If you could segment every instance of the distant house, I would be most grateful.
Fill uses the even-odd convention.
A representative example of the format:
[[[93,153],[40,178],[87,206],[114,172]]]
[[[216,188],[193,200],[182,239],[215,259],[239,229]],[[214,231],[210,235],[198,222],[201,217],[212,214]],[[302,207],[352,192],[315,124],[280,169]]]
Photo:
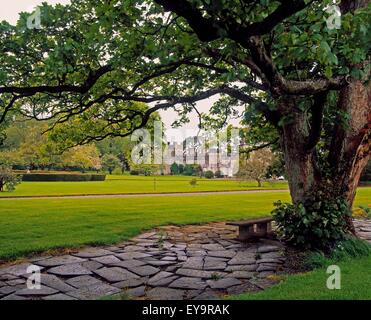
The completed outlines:
[[[209,146],[201,137],[194,136],[186,139],[181,143],[176,142],[168,143],[168,147],[166,163],[166,171],[169,172],[171,164],[174,163],[186,165],[187,164],[199,164],[201,167],[203,172],[208,171],[216,172],[219,171],[226,176],[233,176],[233,168],[231,168],[231,161],[221,161],[222,154],[217,146]]]

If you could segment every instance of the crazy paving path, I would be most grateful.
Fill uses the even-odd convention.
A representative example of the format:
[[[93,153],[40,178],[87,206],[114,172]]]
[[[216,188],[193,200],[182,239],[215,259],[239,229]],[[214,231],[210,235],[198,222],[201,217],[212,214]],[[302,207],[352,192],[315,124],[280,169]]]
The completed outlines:
[[[55,300],[98,299],[104,296],[118,295],[122,298],[136,298],[156,300],[177,299],[216,299],[224,295],[261,290],[274,284],[277,279],[274,274],[284,272],[287,268],[286,249],[280,242],[263,239],[256,243],[241,243],[235,240],[235,228],[221,223],[212,223],[207,225],[178,227],[174,226],[162,227],[116,246],[94,247],[74,251],[63,256],[43,257],[34,258],[20,264],[0,267],[0,300],[17,300],[32,299]],[[28,277],[27,268],[31,265],[36,265],[42,269],[40,289],[28,289],[26,283]],[[356,221],[357,230],[362,237],[371,242],[371,221]]]

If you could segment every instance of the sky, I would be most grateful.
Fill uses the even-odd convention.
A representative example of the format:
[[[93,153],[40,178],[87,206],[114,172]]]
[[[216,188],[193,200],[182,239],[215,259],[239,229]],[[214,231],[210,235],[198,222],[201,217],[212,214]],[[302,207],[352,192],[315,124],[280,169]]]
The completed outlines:
[[[58,3],[63,4],[68,4],[71,0],[2,0],[0,14],[0,20],[5,20],[12,24],[15,24],[18,18],[18,14],[23,11],[32,11],[34,7],[42,3],[42,2],[46,2],[50,4],[54,4]],[[166,130],[168,136],[174,136],[174,139],[177,140],[177,132],[171,129],[171,125],[177,117],[177,113],[172,110],[167,111],[162,111],[160,112],[162,119],[165,124]],[[190,123],[184,125],[182,128],[194,134],[198,131],[197,126],[198,122],[198,118],[195,112],[190,114]],[[207,112],[213,103],[217,99],[213,98],[206,99],[197,103],[197,109],[201,112]],[[232,123],[237,126],[238,122],[235,119]]]

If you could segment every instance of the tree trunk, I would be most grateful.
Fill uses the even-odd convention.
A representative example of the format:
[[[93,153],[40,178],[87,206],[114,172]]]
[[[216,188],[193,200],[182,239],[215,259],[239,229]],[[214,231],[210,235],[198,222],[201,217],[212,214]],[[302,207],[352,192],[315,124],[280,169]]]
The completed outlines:
[[[350,120],[347,128],[337,124],[334,133],[334,137],[331,144],[329,156],[329,162],[334,171],[333,174],[335,184],[346,196],[349,206],[352,205],[361,174],[370,158],[371,132],[371,94],[370,85],[364,86],[361,81],[355,81],[341,91],[338,106],[339,110],[348,113]]]
[[[291,197],[294,204],[302,203],[306,201],[308,197],[317,187],[321,182],[321,176],[317,166],[317,162],[314,150],[307,150],[306,145],[306,141],[308,134],[308,122],[307,115],[303,112],[295,108],[295,100],[292,98],[282,100],[281,110],[288,109],[293,110],[288,117],[288,123],[283,126],[281,133],[281,144],[284,155],[286,169]]]
[[[371,140],[371,111],[370,86],[364,86],[361,81],[354,81],[340,92],[338,102],[338,109],[349,116],[349,121],[347,125],[342,125],[341,118],[337,120],[332,133],[332,139],[326,167],[327,171],[323,167],[319,168],[316,147],[308,148],[308,139],[310,132],[308,117],[306,113],[291,106],[296,102],[291,98],[282,102],[282,110],[291,110],[289,122],[283,126],[281,133],[281,142],[284,155],[291,197],[294,204],[304,204],[312,199],[313,194],[324,194],[328,197],[335,199],[340,197],[346,200],[349,208],[351,210],[362,171],[370,160]],[[354,227],[351,219],[347,218],[347,230],[354,233]],[[292,104],[288,109],[286,104]]]
[[[0,192],[3,192],[4,190],[4,185],[5,185],[3,180],[0,180]]]

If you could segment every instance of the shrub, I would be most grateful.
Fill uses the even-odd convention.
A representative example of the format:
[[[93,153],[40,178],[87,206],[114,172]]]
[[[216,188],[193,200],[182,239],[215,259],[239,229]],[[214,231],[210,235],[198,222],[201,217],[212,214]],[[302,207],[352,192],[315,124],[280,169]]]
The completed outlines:
[[[106,177],[106,175],[98,174],[66,174],[46,173],[31,173],[27,174],[23,174],[22,179],[22,181],[26,181],[33,182],[37,181],[46,182],[55,181],[53,182],[60,181],[67,181],[71,182],[86,181],[104,181]]]
[[[219,170],[218,169],[215,173],[215,177],[218,178],[222,178],[223,176],[222,172]]]
[[[208,170],[209,171],[206,171],[204,175],[205,177],[205,178],[209,179],[214,178],[214,173],[212,171]]]
[[[172,175],[176,175],[180,173],[179,169],[179,165],[177,163],[173,163],[170,168],[171,173]]]
[[[188,164],[184,166],[183,175],[188,176],[190,176],[194,175],[194,166],[189,164]]]
[[[341,198],[333,200],[313,200],[305,205],[301,203],[297,205],[293,205],[288,203],[276,202],[275,204],[276,208],[272,211],[273,217],[277,224],[277,229],[278,233],[283,239],[296,245],[308,248],[318,248],[327,249],[333,247],[336,242],[344,239],[347,233],[347,225],[346,220],[351,218],[351,212],[348,207],[346,201]]]
[[[139,175],[139,171],[137,170],[131,170],[130,173],[130,175],[136,175],[134,176]]]
[[[191,179],[189,183],[190,183],[191,186],[196,186],[197,184],[197,179],[193,178],[194,179]]]

